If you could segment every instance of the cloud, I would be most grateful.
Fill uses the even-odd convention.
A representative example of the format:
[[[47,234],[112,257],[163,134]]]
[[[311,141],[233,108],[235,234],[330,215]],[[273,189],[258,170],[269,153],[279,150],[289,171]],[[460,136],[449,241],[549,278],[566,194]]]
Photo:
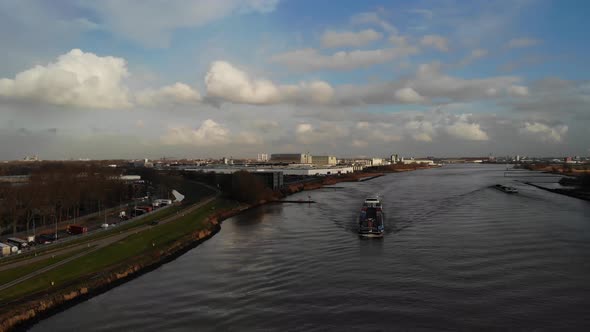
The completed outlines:
[[[393,44],[399,47],[405,47],[409,44],[408,43],[407,37],[399,35],[394,35],[396,34],[389,36],[389,41]]]
[[[127,65],[125,59],[109,56],[101,57],[91,53],[86,53],[78,49],[74,49],[69,52],[58,57],[56,61],[43,66],[39,65],[17,74],[14,79],[0,78],[0,97],[66,106],[113,109],[132,106],[128,99],[128,89],[123,85],[123,81],[128,75]]]
[[[462,60],[460,61],[459,65],[466,65],[471,63],[476,60],[484,57],[488,55],[488,50],[479,48],[477,49],[472,50],[470,54]]]
[[[183,145],[206,146],[211,146],[228,144],[230,141],[230,131],[225,127],[210,119],[207,120],[203,121],[199,128],[193,129],[184,126],[178,127],[173,127],[169,128],[167,134],[161,137],[162,143],[168,145]]]
[[[386,63],[395,59],[418,53],[418,48],[411,46],[370,50],[356,50],[347,52],[342,51],[329,55],[320,54],[316,49],[302,49],[276,55],[271,58],[271,62],[277,63],[285,66],[293,70],[307,71],[326,70],[350,70],[367,67],[378,64]]]
[[[146,106],[152,106],[172,104],[195,104],[202,100],[199,92],[186,84],[178,82],[172,85],[165,86],[157,90],[147,89],[136,94],[136,101],[140,104]]]
[[[235,137],[234,142],[234,144],[249,145],[259,145],[263,143],[263,139],[262,138],[259,134],[253,132],[243,131],[245,132],[241,132]]]
[[[304,82],[297,85],[276,85],[272,81],[265,79],[253,79],[245,72],[224,61],[216,61],[211,64],[210,68],[205,77],[205,81],[207,96],[235,103],[263,105],[282,103],[326,103],[330,101],[334,92],[332,87],[327,83],[322,81]]]
[[[517,95],[522,95],[526,89],[517,85],[522,79],[518,76],[500,76],[476,79],[465,79],[448,75],[442,72],[440,63],[421,64],[413,76],[403,78],[397,81],[386,82],[363,85],[342,85],[335,88],[334,103],[342,105],[385,104],[414,103],[420,103],[428,101],[440,102],[477,100],[501,97],[508,94]]]
[[[424,142],[431,142],[436,134],[435,129],[431,121],[417,120],[411,120],[404,125],[405,133],[414,139],[414,140]]]
[[[511,86],[521,81],[520,77],[512,76],[500,76],[478,79],[466,79],[454,77],[442,73],[440,64],[435,63],[420,65],[415,77],[408,80],[407,85],[412,87],[423,96],[430,98],[448,98],[452,100],[470,100],[494,96],[500,91],[508,93],[511,89]]]
[[[481,129],[479,124],[475,123],[469,123],[462,119],[458,121],[445,127],[445,131],[450,135],[456,138],[473,141],[485,141],[489,140],[487,133]]]
[[[361,25],[370,24],[378,26],[383,30],[390,33],[397,33],[397,29],[392,25],[380,17],[377,13],[373,12],[364,12],[353,16],[351,19],[351,23],[355,25]]]
[[[394,93],[395,97],[399,102],[404,103],[418,103],[424,101],[424,97],[420,96],[414,89],[406,87],[398,90]]]
[[[105,0],[100,2],[88,1],[81,4],[92,9],[104,24],[115,34],[151,47],[165,47],[169,44],[171,32],[179,28],[189,28],[202,26],[228,16],[252,13],[267,13],[273,11],[276,7],[279,0],[220,0],[168,1],[164,2],[157,0]]]
[[[357,32],[345,31],[333,31],[329,30],[324,32],[321,39],[322,47],[327,48],[350,46],[359,47],[378,40],[382,39],[382,34],[372,29],[368,29]]]
[[[526,90],[527,94],[517,99],[501,103],[502,106],[517,112],[521,112],[535,115],[539,118],[548,119],[561,120],[565,118],[573,117],[579,120],[590,120],[590,115],[588,111],[590,108],[590,93],[589,89],[584,87],[585,82],[570,80],[566,80],[554,77],[551,77],[531,82],[530,89]]]
[[[421,44],[425,46],[432,47],[439,50],[444,52],[448,52],[449,51],[448,40],[444,37],[437,35],[425,35],[421,40]]]
[[[511,96],[518,97],[525,97],[529,95],[529,91],[527,87],[525,86],[511,85],[513,86],[508,87],[508,92]]]
[[[301,144],[313,144],[318,143],[327,144],[331,144],[335,146],[339,139],[348,136],[349,131],[337,125],[330,123],[322,123],[317,128],[313,125],[309,123],[301,123],[296,126],[295,133],[296,141]]]
[[[568,131],[568,126],[563,124],[550,125],[538,122],[526,122],[522,128],[520,129],[521,133],[532,136],[539,139],[544,142],[553,142],[558,143],[562,142],[563,138]]]
[[[356,139],[352,141],[351,146],[357,148],[365,148],[369,145],[367,141],[363,140],[358,140]]]
[[[471,55],[470,56],[475,59],[479,58],[484,57],[488,54],[488,51],[485,49],[474,49],[471,53]]]
[[[530,47],[541,43],[541,40],[528,38],[514,38],[516,39],[512,39],[505,45],[509,48],[521,48]]]

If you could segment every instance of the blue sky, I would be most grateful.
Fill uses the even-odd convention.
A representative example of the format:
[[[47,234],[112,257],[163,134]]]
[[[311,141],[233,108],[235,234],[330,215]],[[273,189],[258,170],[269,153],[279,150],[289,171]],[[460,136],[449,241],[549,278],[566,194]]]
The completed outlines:
[[[128,158],[170,156],[200,157],[229,155],[247,157],[260,153],[314,151],[344,156],[404,154],[409,155],[554,155],[589,155],[590,93],[586,15],[590,12],[588,1],[519,0],[515,1],[324,1],[291,0],[148,1],[128,0],[83,1],[0,0],[0,40],[4,55],[0,67],[0,159],[18,159],[33,153],[45,158]]]

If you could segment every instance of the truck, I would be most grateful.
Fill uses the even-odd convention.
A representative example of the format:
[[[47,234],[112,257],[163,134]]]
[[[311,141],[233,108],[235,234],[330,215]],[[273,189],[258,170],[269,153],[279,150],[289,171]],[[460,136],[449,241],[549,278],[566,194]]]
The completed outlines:
[[[152,212],[153,208],[152,206],[138,206],[137,208],[141,209],[146,211],[147,213]]]
[[[0,257],[2,257],[10,255],[12,252],[12,246],[8,244],[0,243]]]
[[[86,227],[79,225],[68,225],[67,228],[67,232],[70,234],[74,234],[74,235],[78,234],[82,234],[87,233],[88,230],[87,227]]]
[[[20,249],[22,249],[28,247],[28,242],[25,240],[19,238],[13,237],[11,237],[6,240],[8,244],[10,244],[14,246],[16,246]]]

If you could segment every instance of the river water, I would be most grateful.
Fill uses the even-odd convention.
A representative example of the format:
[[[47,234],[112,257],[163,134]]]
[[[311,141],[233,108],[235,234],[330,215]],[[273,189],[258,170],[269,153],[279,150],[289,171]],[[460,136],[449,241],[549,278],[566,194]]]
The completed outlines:
[[[34,326],[32,331],[108,331],[301,330],[479,330],[483,329],[516,330],[590,329],[590,203],[521,184],[503,176],[504,167],[485,165],[452,165],[436,169],[392,174],[362,183],[340,183],[334,187],[296,194],[290,199],[306,199],[309,194],[318,204],[289,204],[265,206],[225,221],[219,234],[169,264],[47,319]],[[387,217],[384,239],[360,239],[355,232],[356,220],[363,198],[374,193],[382,194]],[[512,196],[489,187],[496,183],[511,184],[520,190]]]

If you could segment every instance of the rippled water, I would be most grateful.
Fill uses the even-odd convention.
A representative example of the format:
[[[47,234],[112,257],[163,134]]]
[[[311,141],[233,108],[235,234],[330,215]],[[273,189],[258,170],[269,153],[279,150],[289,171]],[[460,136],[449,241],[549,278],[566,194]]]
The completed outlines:
[[[311,196],[318,204],[288,204],[267,206],[225,221],[219,234],[194,250],[152,272],[50,318],[33,327],[34,331],[263,330],[404,330],[559,329],[582,330],[590,328],[590,203],[540,190],[503,177],[503,167],[456,165],[435,169],[389,175],[366,182],[338,184],[336,188],[300,193],[294,199]],[[359,239],[355,232],[356,218],[363,199],[374,192],[382,194],[387,215],[386,236],[382,239]],[[496,183],[511,184],[519,189],[519,194],[509,195],[488,187]]]

